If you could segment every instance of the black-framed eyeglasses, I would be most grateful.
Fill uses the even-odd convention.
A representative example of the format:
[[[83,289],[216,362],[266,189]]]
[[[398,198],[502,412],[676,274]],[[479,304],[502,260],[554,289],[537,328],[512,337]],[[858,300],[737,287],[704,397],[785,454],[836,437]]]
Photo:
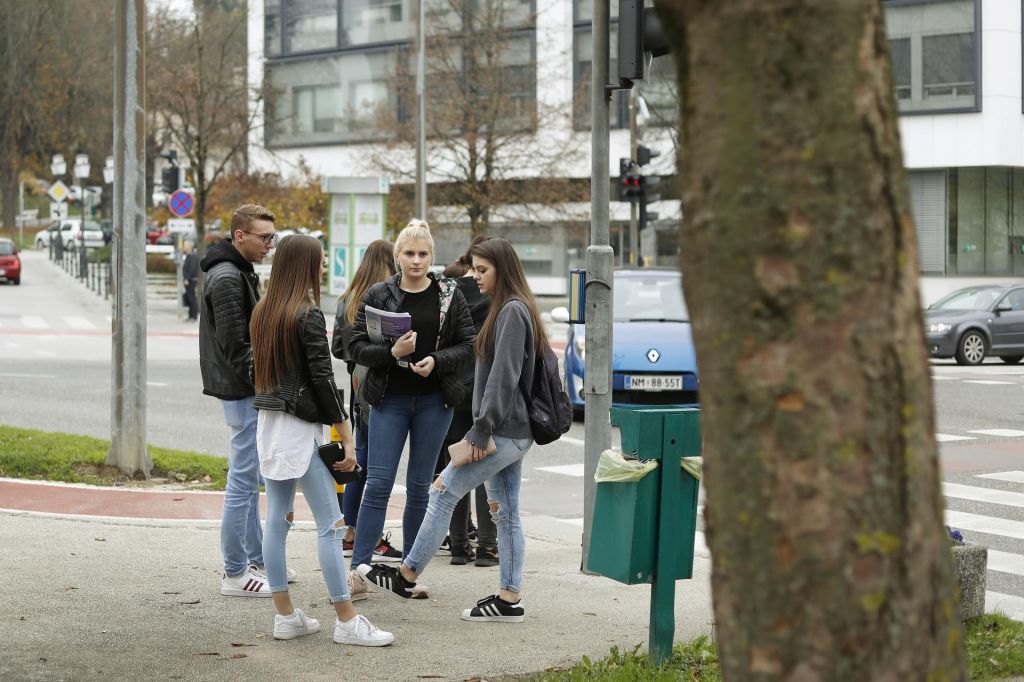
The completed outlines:
[[[265,246],[275,246],[278,240],[278,236],[275,232],[268,235],[264,235],[253,232],[239,228],[242,231],[248,234],[251,234],[260,238],[261,238]]]

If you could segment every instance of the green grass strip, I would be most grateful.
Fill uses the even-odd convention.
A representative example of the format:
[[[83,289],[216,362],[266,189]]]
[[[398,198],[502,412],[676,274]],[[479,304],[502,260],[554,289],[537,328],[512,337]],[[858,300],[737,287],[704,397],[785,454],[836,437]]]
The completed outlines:
[[[1000,614],[987,614],[966,622],[967,638],[968,671],[970,680],[998,680],[1010,677],[1024,675],[1024,622],[1016,621]]]
[[[675,644],[671,657],[660,667],[652,666],[645,651],[641,650],[640,646],[628,651],[621,651],[616,647],[612,647],[608,656],[595,662],[586,657],[569,669],[551,670],[524,678],[533,682],[631,682],[638,681],[673,682],[677,681],[694,682],[720,682],[722,678],[719,666],[717,648],[706,635],[687,642]]]
[[[0,476],[14,478],[111,485],[128,480],[117,468],[103,466],[110,446],[110,441],[84,436],[0,426]],[[154,466],[151,475],[158,478],[167,478],[180,483],[181,476],[196,489],[223,490],[226,483],[227,459],[193,452],[149,446],[149,452]]]

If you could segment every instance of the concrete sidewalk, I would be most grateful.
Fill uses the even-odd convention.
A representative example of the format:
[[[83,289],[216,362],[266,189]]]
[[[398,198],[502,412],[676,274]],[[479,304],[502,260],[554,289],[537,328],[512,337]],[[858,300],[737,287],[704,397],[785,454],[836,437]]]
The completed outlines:
[[[220,566],[219,529],[217,522],[174,519],[123,519],[48,512],[11,511],[8,498],[0,499],[0,537],[5,588],[0,593],[0,680],[212,679],[365,679],[414,680],[426,677],[452,680],[539,671],[606,654],[612,645],[629,648],[647,642],[649,586],[625,586],[580,572],[580,527],[552,517],[526,517],[527,559],[524,592],[527,620],[522,625],[469,623],[460,620],[460,611],[497,590],[498,569],[451,565],[440,555],[422,575],[431,599],[402,603],[377,595],[355,604],[358,611],[397,636],[395,644],[379,650],[333,644],[333,615],[318,568],[315,532],[309,522],[298,523],[289,538],[288,562],[300,574],[291,591],[295,604],[323,622],[321,633],[285,643],[271,639],[273,608],[269,599],[223,598],[219,593]],[[711,633],[710,559],[697,557],[693,580],[677,582],[676,641]],[[396,545],[400,546],[400,528],[394,528]]]

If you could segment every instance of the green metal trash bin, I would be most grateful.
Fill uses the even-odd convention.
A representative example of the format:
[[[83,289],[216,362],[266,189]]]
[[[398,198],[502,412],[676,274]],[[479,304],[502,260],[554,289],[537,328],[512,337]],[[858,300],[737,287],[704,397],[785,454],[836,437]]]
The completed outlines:
[[[699,481],[681,468],[681,457],[700,456],[701,442],[698,408],[611,408],[612,424],[620,427],[623,454],[635,453],[640,459],[658,459],[659,466],[638,481],[598,483],[597,487],[587,569],[626,584],[649,583],[656,577],[672,580],[692,578],[693,556]]]

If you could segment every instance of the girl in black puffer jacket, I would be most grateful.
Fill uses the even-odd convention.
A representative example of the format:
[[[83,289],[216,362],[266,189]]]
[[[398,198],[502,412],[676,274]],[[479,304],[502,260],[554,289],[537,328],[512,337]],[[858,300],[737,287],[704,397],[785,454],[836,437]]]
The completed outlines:
[[[369,368],[363,387],[363,397],[371,406],[366,484],[357,523],[351,566],[370,563],[384,524],[386,511],[406,439],[410,445],[406,482],[406,505],[403,520],[403,555],[412,546],[426,510],[437,455],[452,418],[452,406],[461,403],[467,391],[459,376],[464,366],[472,362],[475,328],[464,298],[455,281],[429,272],[433,254],[433,240],[426,222],[413,219],[396,239],[395,254],[401,273],[370,288],[364,296],[354,324],[350,349],[353,361]],[[372,339],[367,329],[366,309],[370,307],[390,312],[405,312],[411,314],[412,330],[397,339]]]

